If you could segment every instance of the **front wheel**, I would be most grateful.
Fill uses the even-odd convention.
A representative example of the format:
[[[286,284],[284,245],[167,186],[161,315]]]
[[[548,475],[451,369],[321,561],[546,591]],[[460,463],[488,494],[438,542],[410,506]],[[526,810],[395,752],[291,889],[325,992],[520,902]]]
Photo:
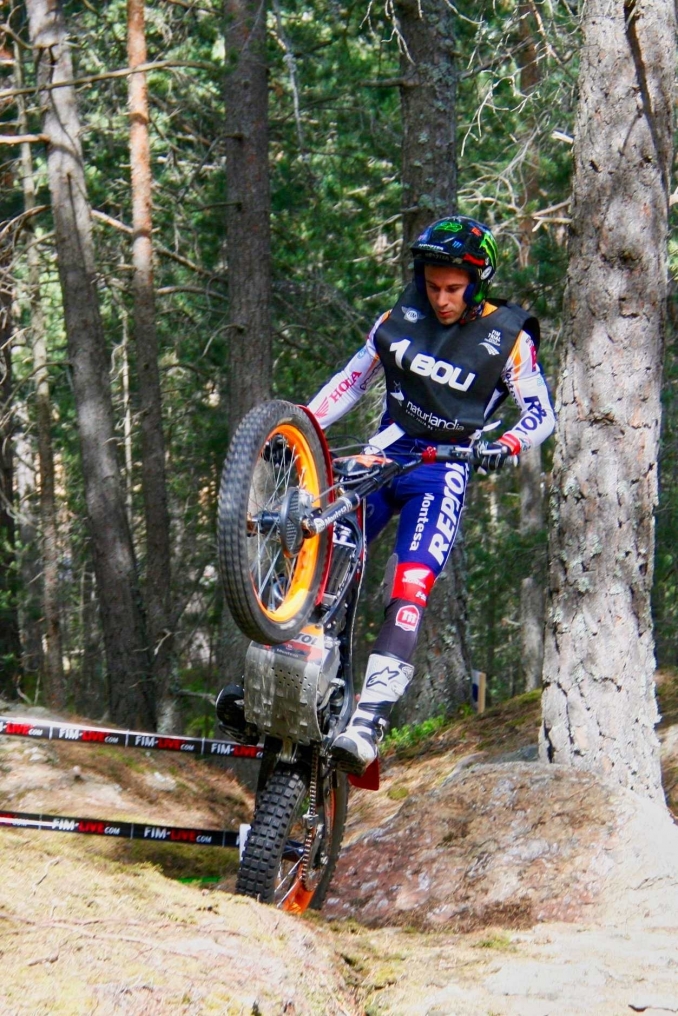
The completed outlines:
[[[327,506],[330,477],[321,440],[304,410],[284,401],[272,401],[253,408],[244,418],[234,434],[221,478],[218,511],[218,552],[225,597],[238,628],[256,643],[279,644],[295,637],[309,618],[319,594],[329,547],[328,532],[305,539],[300,525],[303,514]]]
[[[307,819],[310,803],[310,771],[304,767],[289,767],[280,765],[274,772],[257,798],[256,810],[241,862],[235,891],[293,913],[301,913],[308,909],[321,909],[334,873],[344,833],[349,785],[345,774],[332,770],[324,775],[321,806],[318,810],[318,824],[310,827]]]

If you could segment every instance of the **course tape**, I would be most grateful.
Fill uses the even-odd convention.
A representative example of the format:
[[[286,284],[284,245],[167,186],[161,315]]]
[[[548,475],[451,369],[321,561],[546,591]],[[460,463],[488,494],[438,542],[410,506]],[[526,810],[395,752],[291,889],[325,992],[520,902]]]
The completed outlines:
[[[233,831],[228,831],[153,825],[121,821],[0,811],[0,826],[27,828],[45,831],[107,836],[133,840],[188,844],[200,846],[239,847],[239,834]]]
[[[264,751],[260,745],[251,746],[223,740],[158,734],[126,730],[120,730],[61,723],[46,722],[41,720],[21,717],[0,717],[0,735],[24,737],[85,744],[105,744],[128,748],[179,752],[189,754],[241,758],[260,759]]]

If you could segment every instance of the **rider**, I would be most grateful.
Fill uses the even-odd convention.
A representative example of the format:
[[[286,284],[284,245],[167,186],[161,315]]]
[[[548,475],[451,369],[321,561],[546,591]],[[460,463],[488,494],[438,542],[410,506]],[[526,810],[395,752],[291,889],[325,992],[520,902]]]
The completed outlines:
[[[489,228],[472,218],[456,215],[434,221],[410,247],[414,256],[413,278],[392,309],[378,318],[365,344],[313,399],[308,406],[324,430],[348,412],[379,376],[386,376],[386,406],[378,433],[368,447],[388,451],[389,458],[405,457],[437,443],[466,445],[478,439],[486,422],[509,392],[522,412],[519,422],[495,441],[477,443],[475,466],[490,472],[500,469],[507,458],[542,443],[553,432],[555,420],[543,374],[537,361],[540,332],[538,320],[520,306],[487,296],[497,263],[497,244]],[[459,524],[469,472],[467,463],[429,464],[399,478],[366,499],[366,535],[369,543],[396,513],[400,515],[395,547],[395,568],[385,619],[369,657],[359,704],[347,728],[333,741],[332,756],[339,768],[360,774],[374,760],[391,710],[407,688],[413,673],[412,661],[426,601],[452,550]]]

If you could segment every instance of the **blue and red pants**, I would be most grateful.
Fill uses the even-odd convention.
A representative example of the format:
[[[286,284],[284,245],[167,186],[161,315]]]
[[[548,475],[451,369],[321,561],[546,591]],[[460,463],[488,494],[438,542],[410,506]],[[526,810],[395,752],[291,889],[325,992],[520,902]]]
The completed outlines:
[[[385,613],[385,619],[371,651],[393,656],[410,663],[415,650],[422,617],[430,592],[448,560],[458,532],[470,468],[466,463],[427,464],[395,480],[366,499],[366,535],[368,544],[377,537],[394,515],[399,516],[395,546],[396,564],[390,597]]]

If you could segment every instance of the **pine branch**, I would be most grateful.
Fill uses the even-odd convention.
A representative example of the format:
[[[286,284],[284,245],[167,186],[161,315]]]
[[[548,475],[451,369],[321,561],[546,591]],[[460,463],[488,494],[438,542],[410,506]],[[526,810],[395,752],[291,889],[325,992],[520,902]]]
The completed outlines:
[[[24,134],[22,135],[0,135],[0,145],[5,145],[9,146],[42,142],[47,143],[51,140],[47,134]]]
[[[176,253],[161,245],[156,244],[155,249],[158,253],[174,261],[191,270],[212,280],[225,282],[226,280],[224,276],[211,272],[188,259]],[[133,229],[124,223],[98,210],[92,209],[92,217],[128,235],[133,235]]]
[[[217,65],[196,61],[165,60],[142,64],[134,68],[127,67],[112,71],[52,83],[13,89],[0,90],[0,100],[8,99],[21,95],[29,95],[37,92],[50,91],[61,88],[90,84],[106,80],[128,77],[134,74],[145,73],[154,70],[174,68],[193,68],[207,70],[213,72],[217,70]]]
[[[395,77],[373,80],[363,80],[359,82],[360,87],[376,88],[407,87],[417,87],[418,81],[411,77]]]

